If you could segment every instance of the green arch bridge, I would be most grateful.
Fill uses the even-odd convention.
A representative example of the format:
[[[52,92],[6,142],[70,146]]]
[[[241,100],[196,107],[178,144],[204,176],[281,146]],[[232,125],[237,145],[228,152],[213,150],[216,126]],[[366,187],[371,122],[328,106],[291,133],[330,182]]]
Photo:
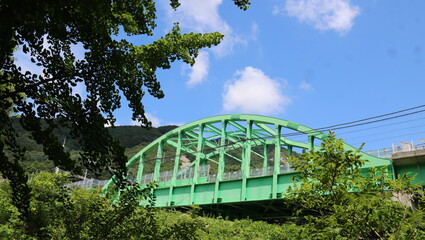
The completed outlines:
[[[320,145],[320,141],[328,138],[327,134],[315,130],[297,123],[275,118],[256,115],[239,114],[210,117],[195,121],[179,127],[165,134],[148,145],[130,159],[127,164],[129,180],[144,184],[154,181],[158,182],[158,187],[154,191],[156,198],[156,207],[181,207],[193,205],[200,205],[218,212],[233,213],[238,216],[269,215],[273,212],[282,212],[283,195],[288,187],[292,184],[291,177],[295,174],[286,160],[287,156],[299,153],[306,149],[311,149]],[[391,160],[361,153],[367,162],[363,168],[378,167],[386,167],[395,177],[393,164]],[[356,150],[352,146],[345,144],[345,150]],[[104,189],[114,184],[112,178],[104,187]]]

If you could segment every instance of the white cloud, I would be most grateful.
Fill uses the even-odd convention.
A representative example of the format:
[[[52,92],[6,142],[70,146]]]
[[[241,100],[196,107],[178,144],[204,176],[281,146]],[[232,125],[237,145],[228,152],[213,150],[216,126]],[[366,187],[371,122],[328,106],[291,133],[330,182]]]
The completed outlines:
[[[273,79],[266,75],[262,70],[252,67],[246,67],[242,70],[235,73],[236,78],[226,83],[223,95],[223,109],[226,111],[236,111],[246,113],[268,114],[283,111],[286,105],[290,104],[292,100],[281,92],[287,80],[280,80]]]
[[[294,17],[303,22],[309,23],[319,30],[333,30],[343,34],[349,31],[352,27],[354,23],[354,19],[360,14],[360,7],[351,5],[349,0],[287,0],[284,7],[285,11],[289,16]],[[274,14],[281,13],[282,9],[275,8],[273,11]]]
[[[182,126],[186,124],[182,122],[171,122],[166,124],[164,125]]]
[[[149,121],[151,121],[153,127],[157,127],[161,126],[161,120],[157,117],[149,113],[145,113],[145,115]],[[140,125],[140,122],[138,121],[132,120],[130,124],[131,125]]]
[[[196,59],[196,63],[191,67],[191,72],[187,75],[189,75],[189,79],[186,83],[188,87],[193,87],[203,82],[206,78],[208,74],[209,66],[209,56],[208,52],[204,51],[200,51],[199,54]]]
[[[198,32],[207,32],[212,30],[210,29],[220,30],[224,32],[232,31],[230,27],[221,17],[218,12],[218,8],[221,4],[223,0],[210,0],[206,1],[192,0],[181,0],[180,2],[181,4],[176,11],[170,10],[171,16],[173,20],[178,20],[182,27],[192,29]]]
[[[104,125],[105,129],[106,128],[112,127],[112,123],[109,121],[107,121]],[[119,126],[115,124],[114,124],[114,126]]]
[[[107,120],[107,121],[104,125],[105,129],[106,128],[112,127],[112,123],[111,120]],[[116,128],[116,126],[120,126],[120,123],[116,120],[114,120],[114,124],[113,124]]]
[[[222,3],[222,0],[210,0],[206,1],[194,0],[180,0],[181,5],[175,11],[169,8],[168,14],[173,22],[179,22],[181,27],[191,31],[205,33],[217,31],[225,35],[224,40],[217,46],[212,48],[212,50],[217,57],[222,57],[231,53],[235,45],[240,44],[246,44],[246,42],[234,33],[232,27],[227,22],[223,20],[218,11],[219,7]]]
[[[275,15],[282,14],[283,11],[284,13],[284,8],[281,6],[277,6],[276,4],[273,8],[272,14]]]
[[[161,126],[161,122],[160,119],[152,115],[153,114],[146,113],[146,118],[147,116],[148,120],[152,122],[152,126],[154,127],[158,127]]]
[[[299,88],[306,91],[310,91],[314,90],[313,86],[310,84],[304,81],[303,80],[299,86]]]
[[[260,29],[259,25],[255,22],[253,22],[251,26],[252,37],[250,37],[254,40],[257,40],[257,37],[260,31]]]

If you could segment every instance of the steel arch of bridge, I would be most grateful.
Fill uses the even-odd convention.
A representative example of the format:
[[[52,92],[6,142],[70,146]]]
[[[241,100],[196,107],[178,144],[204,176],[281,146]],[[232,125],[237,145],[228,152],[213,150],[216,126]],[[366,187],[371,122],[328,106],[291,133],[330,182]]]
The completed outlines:
[[[148,145],[130,159],[126,164],[130,174],[129,179],[144,184],[154,181],[158,182],[158,188],[154,190],[157,198],[156,206],[161,207],[243,202],[244,201],[258,201],[281,198],[288,186],[292,184],[291,177],[295,174],[285,160],[287,155],[291,155],[306,149],[314,149],[318,142],[329,137],[326,134],[294,122],[265,116],[242,114],[235,114],[211,117],[195,121],[179,127],[165,134]],[[386,166],[392,171],[392,161],[361,153],[367,162],[364,168]],[[344,143],[344,147],[347,151],[356,149]],[[112,178],[103,188],[107,188],[113,184]]]

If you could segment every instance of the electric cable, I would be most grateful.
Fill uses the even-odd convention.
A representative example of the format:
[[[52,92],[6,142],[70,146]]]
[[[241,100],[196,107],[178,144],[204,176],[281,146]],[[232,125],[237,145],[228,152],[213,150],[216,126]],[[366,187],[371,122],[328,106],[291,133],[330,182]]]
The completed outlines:
[[[329,126],[331,127],[325,127],[313,129],[305,132],[298,132],[294,133],[282,134],[284,137],[301,135],[305,134],[318,132],[322,132],[326,130],[336,130],[348,128],[365,125],[383,121],[389,120],[402,117],[411,115],[423,112],[425,112],[425,109],[417,111],[414,112],[408,113],[407,113],[400,115],[390,117],[376,120],[371,121],[367,122],[354,124],[350,125],[344,124],[346,123],[338,124],[339,125],[346,125],[348,126],[335,127]],[[360,120],[359,120],[355,122],[362,121]],[[372,117],[375,118],[377,117]]]
[[[373,119],[387,116],[411,110],[420,108],[425,107],[425,105],[420,105],[418,106],[409,108],[389,113],[376,116],[371,117],[358,120],[344,123],[334,125],[326,127],[324,128],[332,128],[344,125],[346,125],[360,122]],[[423,111],[425,111],[424,109]]]
[[[404,128],[397,128],[396,130],[392,130],[383,132],[379,132],[367,135],[358,136],[349,138],[344,138],[345,141],[350,140],[361,138],[364,138],[365,137],[377,135],[384,134],[388,133],[393,132],[404,130],[415,128],[421,127],[424,125],[415,125],[417,126],[412,126]]]
[[[418,132],[406,134],[395,136],[389,137],[378,139],[376,139],[368,141],[369,142],[373,142],[385,140],[395,138],[407,136],[414,135],[420,133],[425,133],[425,131],[421,131],[419,132]],[[362,142],[356,142],[358,143],[353,143],[352,145],[364,143]]]
[[[383,127],[390,126],[403,123],[411,122],[425,119],[425,117],[421,118],[418,118],[402,121],[397,122],[393,123],[386,124],[372,127],[360,129],[351,131],[343,132],[338,132],[338,134],[347,134],[352,133],[374,129]]]

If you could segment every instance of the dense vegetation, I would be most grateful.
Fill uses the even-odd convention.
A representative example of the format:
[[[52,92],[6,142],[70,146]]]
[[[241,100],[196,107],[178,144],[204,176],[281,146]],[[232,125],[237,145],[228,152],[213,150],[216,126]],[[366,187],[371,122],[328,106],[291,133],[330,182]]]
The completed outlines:
[[[274,225],[263,222],[254,222],[248,219],[231,221],[221,218],[211,218],[197,215],[199,209],[195,207],[187,213],[156,209],[148,207],[144,208],[139,207],[135,202],[131,192],[121,196],[118,204],[100,194],[99,190],[93,190],[77,189],[73,190],[65,189],[61,186],[67,181],[65,175],[42,172],[36,175],[30,182],[33,192],[33,199],[31,207],[33,213],[32,217],[36,218],[38,225],[33,227],[38,229],[33,236],[25,235],[23,224],[18,217],[18,211],[10,202],[10,189],[5,182],[0,183],[0,239],[116,239],[283,239],[284,229],[278,225]]]
[[[177,127],[178,126],[163,126],[156,128],[154,127],[150,128],[146,128],[138,126],[117,126],[113,127],[107,128],[111,135],[118,140],[123,147],[128,148],[132,148],[142,143],[149,143],[169,131]],[[23,147],[28,151],[34,151],[43,152],[43,146],[35,142],[32,138],[30,133],[22,128],[19,123],[19,118],[12,118],[13,125],[19,137],[18,138],[21,145]],[[54,131],[54,133],[57,137],[64,144],[66,151],[82,150],[82,146],[78,139],[70,135],[69,129],[65,128],[59,128]]]
[[[418,186],[410,184],[412,178],[402,175],[396,180],[392,179],[385,169],[371,169],[366,175],[362,175],[360,169],[364,162],[356,152],[343,150],[341,141],[331,135],[330,139],[323,141],[321,149],[304,153],[297,158],[288,159],[299,173],[294,179],[294,184],[285,196],[286,203],[293,208],[291,216],[285,216],[285,220],[279,224],[273,224],[245,219],[231,221],[221,217],[208,217],[203,215],[201,209],[197,205],[185,213],[153,208],[154,200],[151,190],[156,184],[151,184],[143,188],[137,185],[127,189],[118,196],[112,194],[101,194],[99,189],[68,189],[63,186],[68,180],[67,175],[41,172],[33,176],[29,184],[32,190],[31,212],[30,216],[35,224],[31,226],[32,231],[28,232],[24,222],[19,217],[19,212],[11,202],[11,190],[7,181],[0,182],[0,239],[7,239],[425,239],[425,234],[423,193]],[[401,196],[416,199],[417,205],[415,210],[395,200]],[[151,204],[143,208],[139,204],[139,200],[146,200]]]
[[[162,126],[157,128],[153,127],[149,129],[137,126],[117,126],[108,128],[111,136],[118,140],[122,146],[126,148],[125,152],[127,157],[131,157],[145,146],[167,132],[177,127],[178,126]],[[44,154],[42,145],[36,143],[32,138],[30,133],[22,128],[19,123],[19,118],[13,118],[12,121],[18,135],[18,141],[22,147],[26,149],[25,157],[22,163],[24,170],[28,173],[35,173],[41,171],[54,171],[54,163]],[[72,158],[76,161],[79,159],[82,147],[78,139],[71,136],[68,129],[64,128],[60,128],[55,131],[57,138],[61,140],[66,150],[70,152]],[[109,172],[102,172],[101,175],[91,175],[89,176],[105,179],[110,177]]]

